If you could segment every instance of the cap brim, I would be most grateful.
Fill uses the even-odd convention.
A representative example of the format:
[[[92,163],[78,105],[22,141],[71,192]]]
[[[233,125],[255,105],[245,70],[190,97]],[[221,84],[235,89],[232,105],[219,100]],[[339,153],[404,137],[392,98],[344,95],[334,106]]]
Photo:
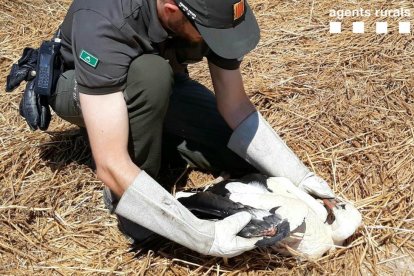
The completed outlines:
[[[213,52],[219,56],[228,59],[237,59],[242,57],[256,47],[260,39],[260,29],[251,9],[246,2],[246,10],[245,19],[239,24],[235,28],[223,29],[208,28],[202,25],[195,23],[200,33],[204,40]]]

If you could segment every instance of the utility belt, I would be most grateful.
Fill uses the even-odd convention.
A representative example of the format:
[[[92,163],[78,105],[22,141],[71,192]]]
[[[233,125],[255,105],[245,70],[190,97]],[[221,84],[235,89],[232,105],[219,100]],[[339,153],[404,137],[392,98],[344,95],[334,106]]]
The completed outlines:
[[[51,114],[48,102],[48,98],[54,93],[58,79],[63,70],[63,61],[60,52],[61,43],[60,42],[60,28],[54,36],[52,40],[48,41],[43,41],[39,49],[29,48],[25,48],[21,57],[17,63],[13,64],[10,72],[7,78],[6,87],[6,91],[10,92],[16,89],[23,80],[27,81],[25,90],[19,106],[19,114],[24,117],[29,126],[33,130],[39,129],[47,131],[51,118]]]

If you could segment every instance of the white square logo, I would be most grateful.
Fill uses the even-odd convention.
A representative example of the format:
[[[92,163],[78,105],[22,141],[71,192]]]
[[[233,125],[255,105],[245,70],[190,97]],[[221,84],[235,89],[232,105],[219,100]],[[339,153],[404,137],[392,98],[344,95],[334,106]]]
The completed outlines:
[[[330,22],[330,33],[341,33],[341,22]]]
[[[388,31],[388,26],[387,22],[376,22],[376,33],[379,34],[386,34]]]
[[[353,33],[364,33],[365,31],[365,27],[364,22],[353,22]]]
[[[411,30],[410,22],[399,22],[399,33],[404,34],[408,34],[411,32],[410,28]]]

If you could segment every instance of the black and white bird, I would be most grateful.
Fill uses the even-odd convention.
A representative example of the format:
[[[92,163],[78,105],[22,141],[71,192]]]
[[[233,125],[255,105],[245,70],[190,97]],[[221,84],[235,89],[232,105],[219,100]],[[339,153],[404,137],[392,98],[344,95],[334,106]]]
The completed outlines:
[[[180,202],[197,216],[203,219],[221,219],[243,211],[249,212],[252,216],[252,220],[237,234],[245,238],[260,237],[266,238],[257,243],[258,246],[268,246],[273,245],[290,235],[291,224],[285,220],[278,214],[276,213],[277,207],[273,208],[258,208],[251,206],[245,205],[236,200],[230,198],[232,195],[227,185],[231,185],[235,182],[223,181],[204,190],[193,190],[190,192],[178,192],[176,196]],[[254,182],[249,182],[249,179],[242,179],[243,183],[240,190],[241,194],[248,194],[252,187],[248,184],[254,184]],[[257,186],[256,189],[266,189],[266,186]]]
[[[187,192],[179,192],[175,195],[181,203],[201,218],[223,218],[241,211],[249,211],[254,219],[238,234],[245,237],[261,236],[270,237],[262,242],[267,246],[272,243],[274,249],[282,254],[291,255],[299,254],[307,258],[314,259],[318,258],[336,245],[341,245],[348,237],[352,235],[359,226],[362,219],[358,210],[349,203],[317,200],[296,186],[286,178],[280,177],[268,177],[258,174],[251,174],[237,180],[224,180],[203,190]]]

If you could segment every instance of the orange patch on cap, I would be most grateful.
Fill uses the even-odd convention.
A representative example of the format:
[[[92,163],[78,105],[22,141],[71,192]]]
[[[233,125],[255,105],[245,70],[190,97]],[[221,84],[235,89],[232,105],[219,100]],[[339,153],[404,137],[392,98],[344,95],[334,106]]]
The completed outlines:
[[[244,13],[245,9],[244,0],[240,0],[240,1],[234,4],[233,3],[234,17],[234,21],[240,18]]]

